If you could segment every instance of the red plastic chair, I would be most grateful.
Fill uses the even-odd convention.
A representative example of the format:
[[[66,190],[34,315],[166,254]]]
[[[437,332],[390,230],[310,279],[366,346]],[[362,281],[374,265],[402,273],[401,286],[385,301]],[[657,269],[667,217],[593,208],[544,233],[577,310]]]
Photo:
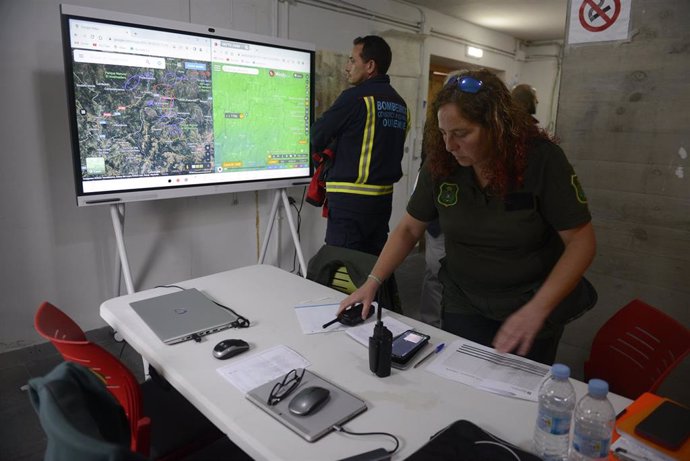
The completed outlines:
[[[594,338],[589,358],[584,365],[584,379],[599,378],[607,381],[611,391],[634,400],[645,392],[655,392],[670,372],[681,363],[690,350],[690,331],[674,319],[661,311],[637,299],[622,308],[601,327]]]
[[[80,364],[89,368],[105,382],[106,386],[123,407],[130,423],[131,435],[131,450],[148,457],[151,453],[157,459],[178,459],[202,447],[223,436],[221,432],[176,391],[163,389],[156,383],[148,381],[140,385],[130,370],[118,359],[100,346],[89,341],[82,330],[72,319],[59,309],[45,301],[39,308],[35,316],[34,325],[37,332],[52,343],[66,360]],[[151,408],[153,423],[163,431],[154,431],[152,436],[152,421],[144,412],[145,404]],[[169,413],[168,415],[152,414],[156,411]]]

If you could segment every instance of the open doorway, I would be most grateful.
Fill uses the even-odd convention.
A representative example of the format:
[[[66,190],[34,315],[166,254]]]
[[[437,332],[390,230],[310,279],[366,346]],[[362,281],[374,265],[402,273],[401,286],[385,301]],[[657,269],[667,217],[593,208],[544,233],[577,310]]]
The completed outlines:
[[[428,103],[426,108],[428,121],[429,117],[429,112],[436,95],[443,86],[445,79],[450,72],[464,69],[471,70],[475,70],[483,68],[487,68],[493,72],[504,81],[504,72],[498,70],[468,62],[460,61],[440,56],[430,55],[429,76],[429,84],[427,98]]]

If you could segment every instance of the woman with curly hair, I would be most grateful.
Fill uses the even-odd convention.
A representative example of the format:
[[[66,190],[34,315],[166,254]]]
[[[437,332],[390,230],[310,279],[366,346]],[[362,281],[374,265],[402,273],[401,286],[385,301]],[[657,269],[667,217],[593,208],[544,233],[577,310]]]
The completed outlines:
[[[451,79],[439,93],[433,105],[434,122],[426,125],[424,148],[428,156],[404,216],[389,238],[367,282],[340,304],[341,310],[356,302],[363,302],[365,316],[382,281],[389,277],[411,251],[425,231],[428,222],[438,218],[445,237],[446,253],[439,276],[443,286],[442,329],[503,352],[513,352],[543,363],[553,363],[564,325],[590,308],[596,303],[596,292],[583,275],[593,260],[596,244],[586,198],[574,172],[563,152],[513,101],[504,83],[489,70],[467,71]]]

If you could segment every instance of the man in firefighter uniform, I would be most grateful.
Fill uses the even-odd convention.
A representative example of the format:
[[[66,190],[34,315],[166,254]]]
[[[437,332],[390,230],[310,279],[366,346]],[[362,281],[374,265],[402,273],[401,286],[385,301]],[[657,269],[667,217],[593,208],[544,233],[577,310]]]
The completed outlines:
[[[390,46],[380,36],[356,37],[346,68],[348,82],[354,86],[343,91],[334,103],[311,127],[312,152],[320,152],[330,146],[334,153],[331,163],[325,175],[328,221],[325,241],[329,245],[353,249],[371,254],[378,255],[386,242],[389,229],[388,224],[391,215],[393,186],[402,176],[401,161],[410,118],[406,103],[390,84],[390,79],[387,73],[392,57]]]

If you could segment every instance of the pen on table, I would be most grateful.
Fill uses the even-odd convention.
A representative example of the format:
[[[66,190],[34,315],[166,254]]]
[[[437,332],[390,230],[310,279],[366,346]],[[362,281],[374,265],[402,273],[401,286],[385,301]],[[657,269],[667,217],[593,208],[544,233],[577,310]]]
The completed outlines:
[[[430,352],[414,365],[413,368],[417,368],[418,367],[424,362],[434,355],[435,354],[439,352],[445,347],[445,343],[441,343],[435,347],[435,349]]]
[[[643,456],[639,456],[631,453],[625,449],[619,447],[614,450],[614,454],[619,460],[624,461],[649,461],[648,457]]]

